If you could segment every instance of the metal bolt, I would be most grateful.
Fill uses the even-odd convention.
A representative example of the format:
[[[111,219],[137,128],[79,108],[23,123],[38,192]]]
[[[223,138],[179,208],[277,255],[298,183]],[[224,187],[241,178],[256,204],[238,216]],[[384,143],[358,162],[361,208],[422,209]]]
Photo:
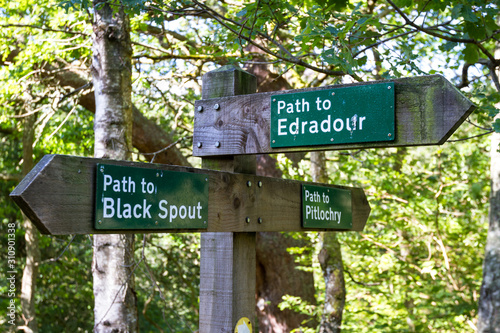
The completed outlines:
[[[208,221],[204,221],[204,224],[208,223],[206,222]]]
[[[201,148],[202,146],[202,142],[198,142],[197,145],[198,148]]]
[[[81,172],[80,168],[78,171],[78,174],[82,173]]]
[[[252,185],[251,181],[247,181],[247,186],[249,187],[253,186]]]
[[[388,137],[391,137],[393,135],[390,133],[388,133]]]
[[[98,223],[101,224],[102,224],[102,220],[98,220]]]
[[[258,219],[258,223],[261,224],[262,224],[263,220],[260,216]]]
[[[335,92],[332,92],[332,96],[336,95],[335,94]]]
[[[276,102],[276,99],[274,97],[273,102]]]
[[[392,89],[391,88],[391,86],[388,86],[388,90]]]
[[[202,112],[203,110],[203,106],[198,106],[197,109],[198,112]]]
[[[263,184],[262,181],[258,181],[258,187],[262,187]]]
[[[250,223],[250,217],[246,217],[246,220],[245,218],[246,223]]]
[[[213,108],[216,110],[219,110],[220,109],[220,105],[219,104],[215,104]]]
[[[215,147],[218,148],[221,146],[221,143],[218,141],[215,142]]]
[[[156,173],[156,177],[159,177],[159,173]]]
[[[105,167],[101,166],[100,171],[103,172],[104,172],[104,168]]]
[[[275,143],[275,140],[271,141],[274,143]]]
[[[335,139],[331,138],[331,142],[335,141],[333,140]]]
[[[155,225],[158,225],[158,221],[155,221]]]

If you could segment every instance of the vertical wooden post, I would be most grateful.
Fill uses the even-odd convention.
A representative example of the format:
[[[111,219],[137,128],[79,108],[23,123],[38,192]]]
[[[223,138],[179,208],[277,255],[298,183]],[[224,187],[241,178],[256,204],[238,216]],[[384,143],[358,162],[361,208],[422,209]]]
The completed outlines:
[[[256,254],[255,249],[256,233],[236,233],[229,232],[225,233],[201,233],[200,305],[199,329],[200,333],[223,332],[232,332],[238,320],[242,317],[246,317],[255,323]],[[205,99],[255,93],[256,89],[256,77],[234,66],[225,66],[204,75],[202,85],[202,98]],[[203,158],[203,168],[234,172],[256,174],[256,156],[225,156],[213,158]],[[202,112],[229,112],[231,111],[213,108]]]

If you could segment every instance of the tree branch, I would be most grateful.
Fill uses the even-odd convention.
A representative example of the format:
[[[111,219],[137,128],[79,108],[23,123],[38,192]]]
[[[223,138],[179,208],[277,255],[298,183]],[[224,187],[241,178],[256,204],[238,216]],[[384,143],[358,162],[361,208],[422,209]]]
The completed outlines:
[[[241,34],[224,22],[228,21],[230,23],[250,31],[251,28],[221,15],[216,12],[209,7],[195,0],[194,3],[204,10],[215,20],[220,24],[237,36],[239,35],[244,40],[266,53],[274,57],[283,61],[305,67],[314,71],[334,76],[343,76],[347,74],[342,71],[335,71],[317,67],[309,64],[292,55],[284,46],[269,36],[261,32],[257,32],[259,36],[267,40],[278,47],[282,52],[288,55],[287,57],[273,51],[257,43],[251,38]]]
[[[500,62],[495,59],[494,55],[489,52],[481,43],[481,42],[474,39],[466,39],[449,36],[445,35],[435,32],[430,28],[426,28],[416,24],[408,18],[408,16],[391,0],[386,0],[396,11],[404,19],[406,23],[419,31],[438,38],[452,42],[468,44],[473,44],[477,46],[485,55],[491,61],[496,64]]]
[[[86,37],[90,37],[90,35],[80,31],[75,31],[56,29],[46,28],[34,25],[22,24],[0,24],[0,27],[9,28],[30,28],[44,31],[49,32],[57,32],[70,34],[74,35],[78,35]]]

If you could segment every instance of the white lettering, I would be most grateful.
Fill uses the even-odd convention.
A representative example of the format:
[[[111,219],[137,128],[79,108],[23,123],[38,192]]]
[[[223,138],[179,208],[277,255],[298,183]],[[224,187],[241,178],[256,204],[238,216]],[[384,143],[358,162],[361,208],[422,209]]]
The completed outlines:
[[[140,212],[141,206],[140,204],[136,204],[133,209],[133,214],[135,218],[140,218],[142,216],[141,213],[137,213],[138,208]]]
[[[278,119],[278,135],[287,135],[287,132],[284,132],[281,130],[286,129],[286,123],[287,119],[285,118],[281,118],[283,119]],[[282,123],[285,122],[285,124]]]
[[[151,194],[154,192],[154,184],[152,182],[148,182],[147,187],[147,191],[150,195]]]
[[[309,102],[307,102],[303,97],[302,102],[302,112],[309,112]]]
[[[151,207],[151,205],[147,205],[147,202],[145,198],[143,201],[143,213],[142,217],[145,218],[151,218],[151,214],[150,214],[149,210]]]
[[[362,130],[363,128],[362,129],[363,121],[367,118],[365,117],[360,117],[359,120],[359,129]]]
[[[172,222],[176,217],[177,219],[178,214],[178,210],[177,206],[171,205],[170,208],[170,215],[169,222]]]
[[[334,129],[336,132],[340,132],[342,130],[344,125],[342,119],[338,118],[336,119],[335,120],[333,124]],[[337,127],[337,124],[341,124],[339,125]]]
[[[331,104],[330,100],[327,99],[323,101],[322,105],[324,110],[329,110],[331,108]]]
[[[318,122],[316,120],[312,120],[311,122],[310,120],[310,125],[311,125],[309,129],[309,132],[313,134],[316,133],[318,133]]]
[[[112,184],[112,180],[113,180],[111,176],[109,175],[104,175],[104,188],[103,190],[105,193],[107,186]]]
[[[166,207],[162,206],[164,205],[168,205],[168,202],[165,200],[161,200],[159,203],[159,209],[164,213],[161,213],[158,215],[161,219],[165,219],[168,215],[168,211]]]
[[[186,206],[182,205],[181,207],[180,205],[179,212],[179,216],[181,219],[185,219],[187,215],[187,211]]]
[[[131,205],[127,203],[123,205],[124,208],[123,213],[123,217],[126,218],[132,218],[132,209]]]
[[[319,97],[318,96],[316,102],[317,110],[320,111],[321,111],[320,105],[321,103],[321,101]]]
[[[281,110],[285,108],[286,104],[284,101],[278,101],[278,109],[277,113],[280,114]]]
[[[199,201],[198,203],[198,207],[197,205],[198,213],[198,218],[200,219],[202,218],[201,213],[202,206],[201,205]]]
[[[331,122],[331,115],[328,115],[327,119],[323,120],[321,123],[321,128],[322,132],[327,133],[329,133],[331,130],[331,126],[330,128]]]
[[[114,200],[111,198],[106,198],[103,198],[103,218],[111,218],[114,216],[115,212],[114,205]]]
[[[289,132],[293,135],[295,135],[299,134],[299,118],[297,117],[295,122],[291,123],[289,128]],[[294,129],[291,128],[293,127]]]

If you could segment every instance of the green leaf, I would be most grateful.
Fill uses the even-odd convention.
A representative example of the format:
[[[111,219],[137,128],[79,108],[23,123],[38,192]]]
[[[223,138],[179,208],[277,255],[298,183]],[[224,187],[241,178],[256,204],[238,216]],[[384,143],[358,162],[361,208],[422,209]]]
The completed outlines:
[[[472,64],[476,64],[479,59],[479,52],[477,46],[473,44],[466,44],[466,46],[464,50],[463,51],[464,59],[467,63]]]
[[[441,46],[441,49],[445,51],[450,51],[455,47],[459,44],[458,43],[449,41],[445,41]]]
[[[467,7],[463,6],[462,7],[461,13],[464,19],[469,22],[473,22],[473,23],[478,21],[478,19],[476,15],[472,10],[471,7]]]
[[[457,19],[460,17],[463,6],[463,4],[458,4],[454,6],[452,10],[452,18]]]
[[[493,122],[492,126],[495,131],[495,132],[500,133],[500,119],[496,119],[495,122]]]

